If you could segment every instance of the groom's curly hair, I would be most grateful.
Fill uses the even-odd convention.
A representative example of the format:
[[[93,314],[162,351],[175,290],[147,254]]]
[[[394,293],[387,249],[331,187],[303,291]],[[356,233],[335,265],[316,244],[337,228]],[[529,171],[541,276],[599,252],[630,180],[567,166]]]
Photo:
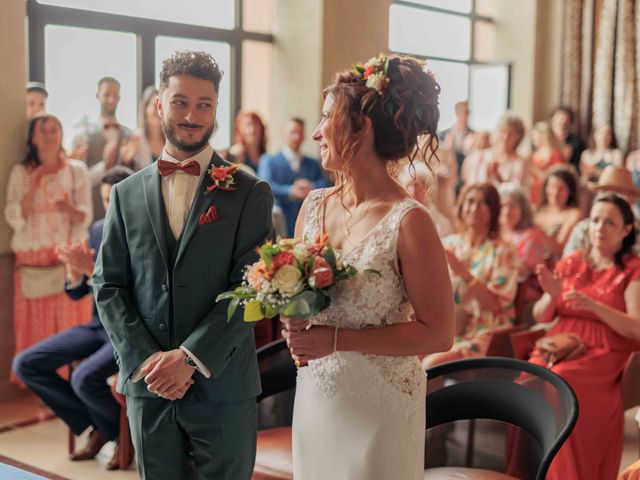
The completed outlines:
[[[171,76],[188,75],[213,82],[217,93],[219,90],[219,86],[224,73],[212,56],[205,52],[185,50],[185,51],[176,52],[170,57],[164,60],[160,74],[160,91],[164,90],[168,86]]]

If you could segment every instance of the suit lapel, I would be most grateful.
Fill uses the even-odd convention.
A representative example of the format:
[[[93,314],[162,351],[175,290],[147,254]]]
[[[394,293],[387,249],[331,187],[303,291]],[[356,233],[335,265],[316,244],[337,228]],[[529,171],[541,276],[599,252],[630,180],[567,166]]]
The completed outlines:
[[[164,231],[163,214],[164,205],[162,197],[161,181],[161,177],[158,172],[156,166],[148,168],[143,177],[143,185],[144,193],[147,209],[155,238],[159,247],[165,266],[169,266],[166,241]]]
[[[199,225],[199,219],[201,214],[207,211],[212,204],[215,198],[219,194],[219,189],[215,189],[205,196],[204,193],[208,187],[214,183],[206,172],[200,184],[193,203],[186,220],[176,259],[175,265],[178,265],[180,260]],[[207,172],[213,166],[217,167],[225,165],[223,160],[214,152],[207,168]]]

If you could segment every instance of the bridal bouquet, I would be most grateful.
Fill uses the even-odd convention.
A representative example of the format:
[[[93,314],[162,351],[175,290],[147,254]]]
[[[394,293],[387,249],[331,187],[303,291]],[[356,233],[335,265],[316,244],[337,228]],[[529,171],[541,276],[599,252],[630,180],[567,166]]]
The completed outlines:
[[[338,261],[335,252],[328,243],[328,237],[316,238],[314,242],[292,239],[278,239],[275,243],[267,242],[258,249],[260,260],[246,268],[242,284],[232,291],[224,292],[217,296],[216,301],[230,299],[227,314],[227,320],[231,318],[240,303],[244,306],[244,321],[250,322],[273,317],[278,314],[286,316],[307,319],[315,315],[329,306],[331,301],[328,290],[339,282],[357,275],[357,271],[353,266],[342,264]]]

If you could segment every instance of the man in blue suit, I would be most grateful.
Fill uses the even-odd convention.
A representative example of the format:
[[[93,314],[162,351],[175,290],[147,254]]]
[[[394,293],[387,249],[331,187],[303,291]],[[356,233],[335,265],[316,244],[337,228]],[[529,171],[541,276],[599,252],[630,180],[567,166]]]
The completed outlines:
[[[86,460],[94,458],[105,443],[118,438],[120,407],[113,396],[106,380],[118,371],[111,343],[101,323],[94,303],[92,320],[87,324],[71,328],[42,341],[25,350],[14,359],[13,369],[17,376],[52,409],[71,429],[76,435],[80,435],[88,427],[92,427],[86,447],[70,456],[72,460]],[[74,299],[79,299],[92,292],[88,280],[92,274],[96,254],[101,244],[104,220],[99,220],[91,227],[89,244],[60,247],[60,256],[67,269],[67,294]],[[115,167],[102,178],[101,192],[105,210],[112,186],[134,173],[126,167]],[[61,378],[55,371],[62,366],[81,359],[85,359],[74,371],[70,381]],[[113,470],[118,468],[117,448],[106,469]]]
[[[324,176],[319,162],[315,159],[302,155],[300,149],[305,137],[304,132],[304,120],[293,117],[287,123],[284,133],[284,145],[281,151],[273,155],[263,155],[259,162],[258,176],[269,183],[273,192],[276,204],[282,209],[285,216],[288,236],[293,237],[297,217],[303,201],[311,190],[324,187],[328,184]]]

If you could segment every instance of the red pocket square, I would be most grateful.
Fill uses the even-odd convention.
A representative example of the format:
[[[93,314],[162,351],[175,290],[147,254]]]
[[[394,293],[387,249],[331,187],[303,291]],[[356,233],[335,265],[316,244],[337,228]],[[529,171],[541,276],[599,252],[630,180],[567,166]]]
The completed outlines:
[[[204,213],[199,217],[199,225],[204,225],[219,220],[220,218],[218,214],[217,209],[215,205],[213,205]]]

